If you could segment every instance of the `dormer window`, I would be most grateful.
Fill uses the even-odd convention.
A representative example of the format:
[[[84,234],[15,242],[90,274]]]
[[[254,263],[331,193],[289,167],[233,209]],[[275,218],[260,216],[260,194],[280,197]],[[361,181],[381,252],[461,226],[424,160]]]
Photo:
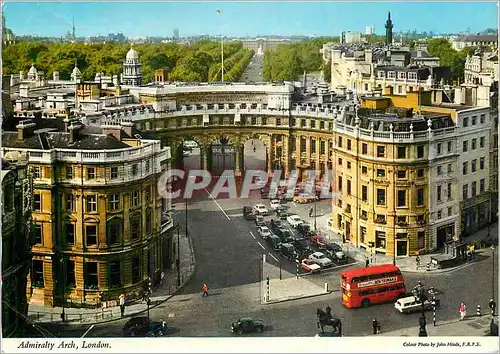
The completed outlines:
[[[417,79],[417,74],[414,72],[408,72],[407,74],[407,78],[413,80]]]
[[[378,71],[378,77],[384,78],[385,76],[385,72],[383,71]]]
[[[387,73],[387,77],[390,78],[395,78],[396,76],[396,72],[394,71],[390,71]]]
[[[406,77],[406,73],[404,72],[398,72],[398,78],[401,79],[405,79]]]

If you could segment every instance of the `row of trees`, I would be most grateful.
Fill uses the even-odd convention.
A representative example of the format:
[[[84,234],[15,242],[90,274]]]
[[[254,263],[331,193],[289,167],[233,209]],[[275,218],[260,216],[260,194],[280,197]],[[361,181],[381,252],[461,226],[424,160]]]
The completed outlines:
[[[130,44],[110,43],[89,45],[82,43],[60,43],[20,42],[4,48],[2,53],[3,65],[3,73],[7,75],[22,71],[26,72],[32,64],[50,76],[55,71],[59,71],[60,77],[69,79],[71,72],[76,64],[81,71],[84,80],[92,80],[97,72],[104,72],[107,76],[122,73],[122,65],[127,52],[130,48]],[[144,83],[153,81],[155,69],[166,69],[169,73],[169,80],[190,81],[211,81],[221,76],[214,76],[220,69],[221,48],[220,43],[209,41],[204,41],[189,45],[174,43],[142,44],[134,46],[139,55],[142,66]],[[229,72],[235,67],[232,75],[227,80],[238,79],[239,66],[243,65],[247,57],[252,56],[252,51],[244,49],[241,42],[231,42],[224,45],[225,68]]]
[[[467,47],[459,51],[455,50],[447,39],[443,38],[438,38],[434,39],[427,40],[427,47],[429,54],[440,58],[440,66],[447,66],[451,68],[451,75],[453,80],[459,79],[463,82],[464,72],[464,68],[467,55],[472,55],[477,48]]]

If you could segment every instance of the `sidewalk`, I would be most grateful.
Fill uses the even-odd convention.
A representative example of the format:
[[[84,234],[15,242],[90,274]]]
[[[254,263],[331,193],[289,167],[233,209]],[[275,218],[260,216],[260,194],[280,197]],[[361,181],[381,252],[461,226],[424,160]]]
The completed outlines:
[[[429,337],[444,336],[456,336],[479,337],[489,335],[490,329],[491,315],[484,315],[479,317],[475,316],[467,317],[462,321],[458,319],[448,321],[436,322],[436,326],[433,325],[432,318],[427,317],[426,331]],[[391,336],[418,337],[419,330],[419,326],[418,326],[386,332],[383,331],[383,322],[382,324],[381,333],[375,336]]]
[[[318,218],[317,223],[320,230],[324,232],[330,241],[335,241],[341,245],[348,256],[354,259],[364,266],[367,257],[371,265],[378,264],[393,264],[393,257],[380,254],[373,254],[350,243],[342,243],[342,238],[327,226],[327,221],[330,216],[328,213]],[[431,257],[441,254],[436,252],[423,255],[420,255],[420,266],[417,268],[415,256],[405,257],[396,257],[396,265],[404,272],[425,273],[444,273],[465,267],[475,261],[466,262],[454,267],[440,269],[432,267],[428,272],[426,264],[430,263]],[[488,228],[486,227],[473,234],[468,236],[463,239],[463,243],[470,244],[476,241],[484,241],[488,239]],[[490,225],[490,237],[498,236],[498,223]],[[476,253],[490,252],[483,248]]]
[[[152,292],[151,301],[150,309],[155,307],[161,304],[170,298],[187,283],[194,272],[195,266],[194,250],[192,246],[191,239],[180,234],[180,269],[181,285],[177,287],[177,269],[174,264],[172,269],[165,271],[165,276],[161,285]],[[119,305],[107,308],[95,309],[65,308],[66,324],[79,323],[93,324],[113,321],[121,318],[121,313]],[[29,319],[35,322],[48,323],[56,322],[61,323],[62,307],[47,307],[37,304],[29,304],[28,315]],[[147,311],[147,305],[142,301],[137,301],[125,307],[125,317],[132,317]]]

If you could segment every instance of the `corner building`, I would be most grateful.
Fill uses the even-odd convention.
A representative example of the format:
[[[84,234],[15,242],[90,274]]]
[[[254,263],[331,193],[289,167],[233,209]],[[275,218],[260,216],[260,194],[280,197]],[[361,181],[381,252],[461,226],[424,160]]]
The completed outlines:
[[[103,292],[105,301],[115,301],[123,292],[128,299],[138,298],[149,276],[154,286],[159,284],[162,270],[169,268],[173,260],[173,248],[171,242],[172,221],[167,218],[166,210],[170,209],[168,203],[157,192],[157,183],[160,176],[169,166],[170,148],[162,148],[159,141],[132,138],[131,127],[125,122],[109,122],[98,130],[84,126],[76,119],[64,119],[65,129],[59,132],[49,128],[35,130],[38,124],[47,124],[55,120],[20,120],[16,132],[3,131],[3,156],[27,153],[34,184],[33,201],[34,244],[32,251],[33,255],[26,293],[30,302],[48,305],[62,305],[77,304],[96,305],[100,302],[99,293]]]

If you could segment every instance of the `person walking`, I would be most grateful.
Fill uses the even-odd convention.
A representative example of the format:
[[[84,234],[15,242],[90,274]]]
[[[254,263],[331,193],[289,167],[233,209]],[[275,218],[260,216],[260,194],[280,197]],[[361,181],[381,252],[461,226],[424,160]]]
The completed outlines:
[[[124,317],[125,305],[125,295],[123,294],[122,293],[119,297],[119,304],[121,312],[121,317]]]
[[[494,316],[496,307],[496,303],[495,303],[494,299],[490,299],[489,304],[489,308],[491,309],[492,313],[493,317]]]
[[[461,317],[460,320],[463,320],[466,316],[466,305],[463,303],[462,302],[459,308],[460,316]]]
[[[377,320],[374,318],[373,317],[372,324],[373,329],[373,333],[375,336],[378,332],[378,329],[379,325]]]
[[[210,295],[208,293],[208,288],[207,284],[204,283],[202,287],[202,297]]]
[[[365,262],[365,267],[369,267],[369,261],[368,257],[366,257]]]
[[[420,258],[418,254],[417,254],[416,258],[416,262],[417,270],[419,268],[420,264]]]

